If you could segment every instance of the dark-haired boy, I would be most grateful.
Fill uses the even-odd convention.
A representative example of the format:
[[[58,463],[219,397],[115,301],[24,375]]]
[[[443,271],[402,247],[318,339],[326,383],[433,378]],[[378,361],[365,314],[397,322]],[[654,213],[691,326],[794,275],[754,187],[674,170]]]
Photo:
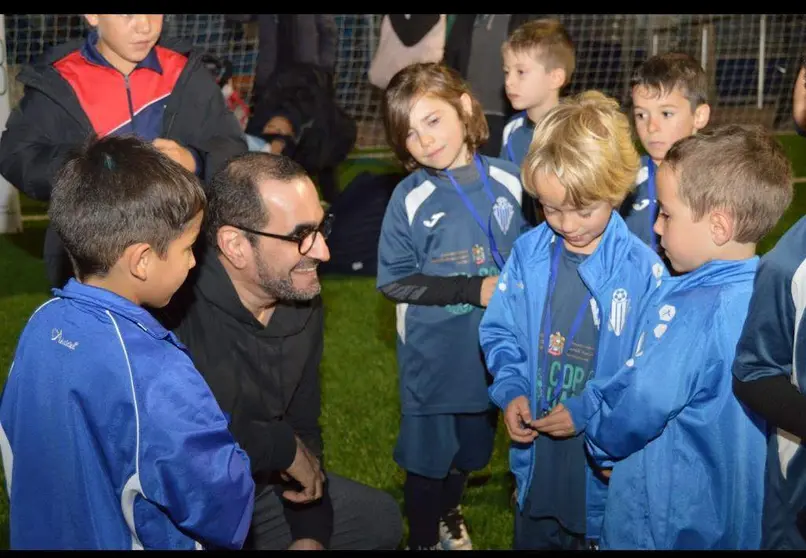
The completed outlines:
[[[653,229],[658,213],[658,205],[656,179],[657,167],[663,159],[666,153],[675,142],[696,133],[707,125],[710,117],[710,106],[707,100],[707,81],[705,73],[699,63],[689,54],[670,52],[651,57],[636,70],[630,81],[632,113],[635,129],[646,153],[641,159],[642,164],[636,179],[636,189],[624,200],[620,211],[630,230],[657,252],[658,246],[658,236]]]
[[[93,142],[68,158],[55,177],[50,209],[51,222],[62,239],[77,276],[34,312],[21,334],[0,402],[0,446],[10,504],[10,545],[12,549],[193,549],[205,546],[237,549],[243,546],[253,509],[254,487],[249,458],[233,440],[226,420],[211,391],[174,335],[159,324],[143,306],[164,307],[195,264],[192,246],[199,232],[206,198],[195,175],[137,138],[108,138]]]

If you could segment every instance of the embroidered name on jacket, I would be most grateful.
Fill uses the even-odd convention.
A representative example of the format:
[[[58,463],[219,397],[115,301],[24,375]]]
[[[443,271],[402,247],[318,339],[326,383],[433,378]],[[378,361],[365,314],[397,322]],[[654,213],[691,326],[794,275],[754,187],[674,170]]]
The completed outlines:
[[[170,95],[188,60],[184,55],[156,45],[154,49],[162,70],[162,74],[149,68],[137,68],[128,75],[128,95],[126,77],[117,69],[93,63],[84,58],[78,49],[52,65],[68,83],[75,93],[81,106],[99,137],[136,132],[143,130],[155,130],[159,134],[165,101]],[[135,128],[132,123],[132,116],[136,120],[143,120]]]

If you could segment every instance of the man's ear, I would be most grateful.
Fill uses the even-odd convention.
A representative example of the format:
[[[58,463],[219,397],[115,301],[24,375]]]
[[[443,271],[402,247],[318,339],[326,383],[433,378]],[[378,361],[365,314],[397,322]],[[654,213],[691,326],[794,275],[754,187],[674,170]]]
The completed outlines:
[[[84,16],[90,26],[95,27],[97,27],[99,22],[99,17],[98,19],[99,14],[84,14]]]
[[[727,213],[721,210],[715,210],[710,213],[709,220],[710,230],[713,242],[718,246],[722,246],[734,238],[734,219]]]
[[[695,132],[701,130],[708,124],[710,117],[711,108],[709,104],[703,104],[698,106],[694,113],[693,123],[694,123]]]
[[[219,228],[216,237],[217,244],[220,252],[236,269],[244,269],[250,260],[248,251],[252,250],[252,246],[242,232],[234,227],[226,225]]]
[[[138,243],[127,247],[123,254],[123,260],[125,267],[132,276],[142,281],[147,280],[148,274],[148,267],[152,258],[158,257],[150,245],[146,243]]]

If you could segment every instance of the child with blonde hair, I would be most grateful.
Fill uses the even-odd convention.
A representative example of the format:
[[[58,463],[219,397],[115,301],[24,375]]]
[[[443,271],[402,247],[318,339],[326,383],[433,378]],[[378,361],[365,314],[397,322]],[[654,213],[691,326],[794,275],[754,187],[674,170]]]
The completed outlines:
[[[630,356],[639,308],[667,273],[659,257],[631,233],[616,210],[633,187],[640,160],[631,140],[630,123],[615,101],[594,90],[561,102],[540,120],[522,168],[523,188],[540,202],[547,221],[517,239],[480,326],[480,341],[494,381],[488,392],[493,402],[504,411],[504,419],[511,439],[510,466],[518,484],[514,548],[519,549],[578,549],[597,545],[607,488],[599,471],[592,470],[586,460],[583,434],[593,409],[583,394],[590,378],[610,375]]]
[[[487,398],[488,377],[478,345],[478,327],[483,312],[514,242],[525,226],[520,210],[522,190],[515,164],[477,154],[489,131],[481,107],[457,72],[439,64],[414,64],[397,73],[384,93],[384,118],[389,143],[411,174],[396,187],[385,213],[379,242],[377,286],[382,293],[397,303],[397,344],[402,418],[394,459],[406,472],[404,503],[409,525],[409,548],[472,549],[459,503],[468,473],[486,467],[492,454],[497,412]]]

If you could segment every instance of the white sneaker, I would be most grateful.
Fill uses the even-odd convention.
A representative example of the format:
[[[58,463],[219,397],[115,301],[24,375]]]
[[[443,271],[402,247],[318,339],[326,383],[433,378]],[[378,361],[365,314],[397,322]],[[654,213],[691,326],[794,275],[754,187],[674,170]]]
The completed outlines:
[[[451,510],[440,520],[440,540],[443,550],[473,550],[472,544],[461,509],[461,505]]]

